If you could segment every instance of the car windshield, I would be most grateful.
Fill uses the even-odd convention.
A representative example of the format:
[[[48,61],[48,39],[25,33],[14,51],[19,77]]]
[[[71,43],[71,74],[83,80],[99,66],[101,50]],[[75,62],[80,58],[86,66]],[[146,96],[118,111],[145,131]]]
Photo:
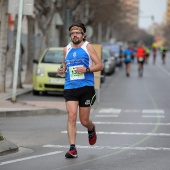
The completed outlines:
[[[62,63],[63,51],[64,50],[48,50],[45,54],[42,60],[42,63],[48,63],[61,64]]]

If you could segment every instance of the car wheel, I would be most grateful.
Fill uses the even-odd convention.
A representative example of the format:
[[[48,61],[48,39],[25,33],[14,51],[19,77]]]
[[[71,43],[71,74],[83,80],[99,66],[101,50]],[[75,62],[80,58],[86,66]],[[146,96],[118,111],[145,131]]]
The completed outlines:
[[[39,91],[33,90],[33,95],[39,95]]]
[[[102,78],[101,76],[101,83],[104,83],[105,81],[106,74],[104,72],[102,76],[101,74]]]

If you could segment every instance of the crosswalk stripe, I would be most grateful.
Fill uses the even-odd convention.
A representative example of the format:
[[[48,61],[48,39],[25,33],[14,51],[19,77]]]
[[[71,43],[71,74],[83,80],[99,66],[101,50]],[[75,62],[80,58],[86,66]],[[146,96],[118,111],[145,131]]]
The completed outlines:
[[[137,113],[142,112],[142,114],[163,114],[166,112],[164,110],[154,109],[150,109],[136,110],[132,110],[134,109],[129,110],[125,109],[126,110],[121,109],[109,108],[103,108],[101,109],[100,109],[98,113],[117,113],[118,114],[122,112],[133,113]]]
[[[101,150],[102,149],[117,150],[137,150],[146,151],[150,150],[161,151],[170,151],[170,148],[158,147],[124,147],[118,146],[114,147],[108,146],[88,146],[76,145],[76,148],[79,149],[97,149]],[[48,148],[64,148],[68,149],[70,147],[67,145],[43,145],[43,147]]]
[[[142,115],[143,118],[165,118],[165,116],[161,115]]]
[[[121,109],[107,108],[102,108],[104,109],[100,109],[99,113],[120,113],[121,111]]]
[[[92,123],[97,124],[110,125],[108,124],[113,125],[142,125],[147,126],[145,125],[159,126],[170,126],[170,123],[158,123],[146,122],[148,123],[142,122],[98,122],[95,121]],[[80,121],[77,121],[77,124],[81,124]]]
[[[143,115],[144,113],[157,114],[164,114],[164,110],[144,110],[142,111]]]
[[[145,136],[170,136],[170,134],[168,133],[139,133],[125,132],[95,132],[99,135],[130,135]],[[87,131],[77,131],[77,134],[87,134]],[[63,131],[60,133],[67,133],[67,131]]]
[[[95,117],[118,117],[118,115],[95,115]]]
[[[144,109],[140,111],[141,110],[127,110],[111,108],[104,108],[100,109],[98,113],[102,113],[106,115],[95,115],[95,117],[101,118],[99,117],[104,118],[119,117],[119,114],[124,113],[142,113],[142,118],[165,118],[164,113],[165,115],[165,111],[164,110],[154,109]]]

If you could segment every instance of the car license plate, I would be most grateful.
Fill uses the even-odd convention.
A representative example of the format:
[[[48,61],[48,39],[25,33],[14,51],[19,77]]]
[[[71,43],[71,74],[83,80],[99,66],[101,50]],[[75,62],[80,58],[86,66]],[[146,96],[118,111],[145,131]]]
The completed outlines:
[[[50,83],[53,84],[64,84],[64,79],[50,79]]]
[[[105,69],[106,67],[108,70],[109,66],[110,65],[105,65]]]

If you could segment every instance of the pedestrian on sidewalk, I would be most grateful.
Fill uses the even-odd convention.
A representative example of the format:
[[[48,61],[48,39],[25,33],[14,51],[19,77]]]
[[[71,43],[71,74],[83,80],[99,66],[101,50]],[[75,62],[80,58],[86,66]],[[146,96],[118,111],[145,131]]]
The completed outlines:
[[[65,47],[63,51],[63,58],[62,67],[58,71],[59,74],[65,74],[64,96],[66,103],[66,108],[68,113],[67,130],[70,147],[69,151],[65,155],[66,158],[74,158],[78,157],[76,146],[76,126],[77,114],[79,111],[79,118],[82,125],[87,128],[89,144],[94,145],[97,139],[96,133],[95,126],[90,118],[90,113],[91,107],[94,103],[96,99],[96,95],[94,87],[94,72],[101,71],[103,67],[102,63],[97,53],[89,42],[85,40],[86,36],[86,29],[84,23],[74,23],[69,28],[70,38],[72,42]]]

